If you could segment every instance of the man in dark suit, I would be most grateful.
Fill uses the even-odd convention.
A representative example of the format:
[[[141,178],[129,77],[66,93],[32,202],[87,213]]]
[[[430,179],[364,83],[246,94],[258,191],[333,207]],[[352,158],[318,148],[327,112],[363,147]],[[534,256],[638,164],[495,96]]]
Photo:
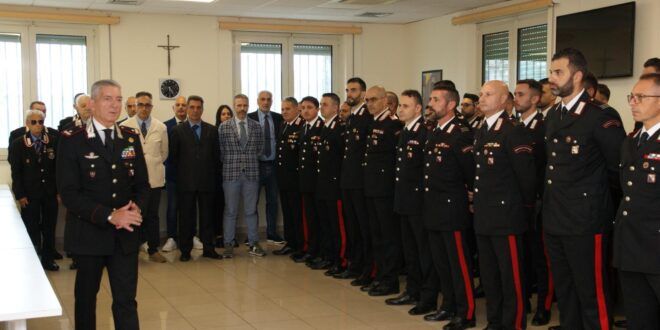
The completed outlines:
[[[44,122],[45,114],[38,110],[28,110],[25,117],[25,124],[29,131],[12,142],[10,160],[12,180],[12,189],[14,196],[21,206],[21,215],[29,235],[37,253],[41,255],[41,262],[44,269],[56,272],[60,268],[54,261],[56,256],[55,243],[55,232],[58,206],[55,173],[55,160],[58,135],[51,131],[45,131]]]
[[[380,86],[374,86],[367,90],[365,98],[368,108],[374,119],[367,137],[366,151],[364,158],[364,190],[369,218],[373,251],[377,269],[375,279],[371,284],[360,288],[371,296],[383,296],[399,293],[398,273],[402,262],[402,255],[400,243],[400,224],[392,206],[394,201],[395,166],[396,162],[396,147],[402,123],[392,117],[392,112],[386,107],[386,90]]]
[[[536,174],[532,145],[532,139],[523,126],[511,120],[505,109],[509,92],[507,87],[502,81],[489,81],[482,87],[479,102],[480,108],[486,118],[475,134],[474,150],[476,166],[474,189],[474,224],[479,251],[480,279],[485,291],[487,306],[488,329],[524,329],[526,325],[525,302],[525,289],[523,273],[523,234],[527,230],[529,217],[535,204]]]
[[[264,145],[262,154],[259,158],[259,184],[265,188],[266,202],[267,238],[269,242],[277,244],[285,244],[284,240],[278,235],[277,230],[278,196],[278,182],[275,169],[276,142],[279,135],[278,131],[282,123],[282,116],[278,113],[270,111],[272,104],[272,93],[268,91],[261,91],[257,96],[258,110],[248,114],[248,118],[257,121],[262,128],[264,139]]]
[[[558,52],[552,57],[549,81],[553,94],[562,98],[555,108],[547,113],[545,138],[547,154],[546,180],[543,195],[543,220],[544,238],[556,286],[561,328],[566,329],[606,329],[610,327],[609,294],[606,268],[607,262],[607,246],[616,210],[611,191],[620,190],[618,178],[621,144],[625,137],[622,123],[614,113],[603,110],[590,101],[589,95],[584,91],[582,79],[588,71],[586,58],[579,50],[569,48]]]
[[[218,259],[223,258],[215,251],[213,219],[213,206],[216,178],[220,168],[220,162],[218,133],[213,125],[202,121],[203,106],[204,102],[201,97],[193,95],[187,98],[187,121],[172,129],[169,146],[169,152],[172,162],[177,167],[177,179],[178,205],[180,209],[179,236],[179,245],[181,252],[180,261],[190,261],[196,218],[196,213],[192,210],[199,209],[199,222],[200,234],[203,245],[203,257]]]
[[[27,126],[22,126],[17,128],[10,132],[8,146],[8,161],[10,161],[12,144],[13,141],[20,137],[22,137],[27,134],[28,130]],[[46,107],[44,103],[40,101],[34,101],[29,105],[29,110],[38,110],[42,112],[45,118],[47,111]],[[53,128],[47,127],[44,124],[45,133],[52,133],[59,136],[59,132]]]
[[[79,127],[86,123],[89,118],[90,118],[91,114],[89,106],[90,100],[89,96],[88,96],[83,93],[78,93],[74,98],[74,104],[73,106],[77,113],[73,116],[67,117],[59,121],[58,130],[60,131],[77,126]]]
[[[625,196],[617,212],[614,236],[614,264],[618,269],[625,301],[624,307],[629,329],[660,329],[660,321],[658,311],[660,307],[660,249],[658,249],[658,229],[660,229],[660,218],[657,213],[660,203],[660,184],[657,179],[660,169],[660,73],[648,73],[641,76],[628,98],[634,120],[642,123],[642,128],[632,133],[624,140],[621,150],[620,182]]]
[[[223,231],[225,250],[223,254],[225,258],[233,258],[233,242],[235,238],[236,225],[240,200],[243,199],[243,212],[248,231],[249,255],[260,257],[267,255],[259,244],[257,210],[256,210],[259,185],[259,166],[258,159],[262,152],[264,145],[263,131],[258,122],[247,117],[247,112],[249,105],[248,97],[243,94],[237,94],[233,101],[235,117],[222,123],[218,129],[222,159],[223,188],[225,199],[225,207],[223,221]]]
[[[282,109],[283,123],[279,133],[277,144],[277,178],[283,217],[284,232],[286,243],[282,248],[272,252],[276,255],[298,254],[303,255],[304,236],[302,222],[301,198],[298,181],[298,155],[299,149],[298,142],[304,121],[300,116],[297,99],[288,96],[282,103]]]
[[[171,252],[177,248],[178,215],[177,200],[177,170],[175,165],[172,161],[172,157],[168,153],[168,157],[165,162],[167,202],[166,220],[167,234],[168,238],[162,248],[163,252]],[[186,97],[180,96],[175,99],[175,103],[171,106],[175,116],[163,123],[167,126],[168,140],[171,140],[172,131],[174,127],[186,121],[187,111]]]
[[[121,87],[113,80],[101,80],[92,84],[90,108],[94,110],[92,119],[87,126],[73,127],[62,132],[57,155],[57,185],[63,204],[67,207],[66,226],[73,228],[65,232],[65,249],[75,254],[78,267],[75,286],[75,324],[77,329],[96,329],[96,296],[99,289],[104,267],[107,268],[113,301],[112,310],[116,329],[139,329],[136,299],[139,238],[137,228],[142,222],[141,209],[146,205],[149,187],[147,170],[139,138],[133,129],[118,127],[115,123],[121,108]]]

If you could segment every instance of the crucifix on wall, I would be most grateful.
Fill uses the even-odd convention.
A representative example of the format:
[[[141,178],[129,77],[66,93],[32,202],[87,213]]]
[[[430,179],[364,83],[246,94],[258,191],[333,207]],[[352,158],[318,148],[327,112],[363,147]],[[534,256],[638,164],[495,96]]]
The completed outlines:
[[[170,36],[168,33],[167,38],[167,45],[160,45],[156,46],[165,49],[167,52],[167,60],[168,76],[170,75],[171,63],[171,50],[181,47],[179,46],[170,44]]]

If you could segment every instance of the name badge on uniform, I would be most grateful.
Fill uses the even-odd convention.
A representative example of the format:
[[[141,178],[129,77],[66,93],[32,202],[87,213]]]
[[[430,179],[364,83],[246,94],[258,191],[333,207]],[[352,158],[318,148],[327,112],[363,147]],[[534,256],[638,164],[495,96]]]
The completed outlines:
[[[577,155],[578,153],[579,155],[579,145],[575,145],[571,147],[571,154]]]
[[[655,173],[651,173],[647,175],[647,183],[655,183],[656,181],[656,175]]]
[[[487,160],[488,165],[494,165],[494,157],[488,157]]]

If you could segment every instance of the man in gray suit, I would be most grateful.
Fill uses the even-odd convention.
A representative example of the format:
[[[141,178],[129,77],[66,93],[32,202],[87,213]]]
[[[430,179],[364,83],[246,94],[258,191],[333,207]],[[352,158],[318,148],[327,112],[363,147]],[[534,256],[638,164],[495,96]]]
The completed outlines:
[[[225,196],[225,206],[223,222],[223,231],[225,247],[224,258],[233,258],[233,241],[235,237],[235,231],[240,197],[243,198],[243,211],[248,229],[249,254],[263,258],[266,254],[259,244],[258,231],[258,223],[256,209],[259,186],[259,157],[262,153],[264,145],[264,136],[260,125],[257,121],[247,118],[247,110],[249,106],[249,101],[247,95],[239,94],[234,97],[233,102],[235,114],[234,118],[223,123],[218,129],[223,167],[223,188]]]

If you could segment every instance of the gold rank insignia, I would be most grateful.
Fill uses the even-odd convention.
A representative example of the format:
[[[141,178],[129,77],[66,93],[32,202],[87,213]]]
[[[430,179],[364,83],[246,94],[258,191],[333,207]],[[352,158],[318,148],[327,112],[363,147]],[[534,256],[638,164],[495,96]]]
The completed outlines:
[[[566,143],[570,143],[572,139],[570,138],[572,137],[568,136],[565,138]]]
[[[647,162],[643,162],[642,166],[644,169],[648,169],[649,167],[649,163]]]
[[[129,143],[133,143],[134,142],[134,138],[133,137],[129,137],[128,140]]]

